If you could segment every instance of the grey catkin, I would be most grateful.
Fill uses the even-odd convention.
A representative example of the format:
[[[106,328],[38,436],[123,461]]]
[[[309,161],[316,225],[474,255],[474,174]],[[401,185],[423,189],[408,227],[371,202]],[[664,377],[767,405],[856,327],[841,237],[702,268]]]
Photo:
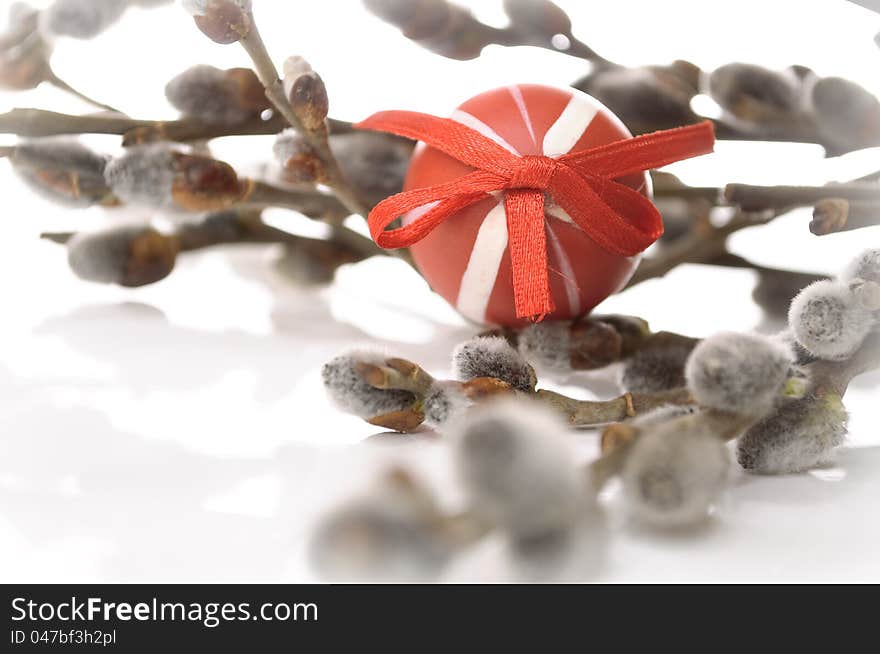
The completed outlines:
[[[407,391],[380,389],[371,386],[354,370],[358,361],[380,365],[384,363],[384,357],[374,352],[356,350],[336,357],[322,367],[322,380],[328,394],[340,409],[362,418],[368,419],[395,411],[401,411],[411,406],[415,400],[415,396]]]
[[[687,360],[693,348],[681,345],[673,345],[666,347],[654,347],[638,351],[623,362],[620,378],[620,386],[627,391],[637,393],[651,393],[684,387],[686,382],[684,373]]]
[[[762,415],[770,408],[784,385],[794,360],[792,351],[776,339],[756,334],[722,332],[704,340],[698,344],[689,358],[685,372],[688,388],[701,406],[746,415]]]
[[[839,398],[835,396],[820,397],[811,394],[801,398],[787,398],[779,403],[776,411],[748,430],[737,442],[737,459],[741,466],[751,472],[763,474],[782,474],[799,472],[831,462],[835,449],[844,442],[847,431],[847,415]]]
[[[571,352],[570,323],[558,321],[545,321],[529,325],[519,333],[518,342],[519,351],[525,359],[543,368],[558,372],[571,372]]]
[[[133,205],[156,209],[173,208],[172,190],[176,173],[174,168],[175,152],[163,143],[130,147],[125,154],[110,161],[105,168],[105,180],[116,195],[123,200]]]
[[[238,105],[236,97],[237,87],[234,81],[228,78],[223,70],[210,65],[196,65],[184,71],[170,80],[165,86],[165,95],[172,106],[179,110],[182,114],[198,118],[212,124],[233,125],[241,123],[254,113]]]
[[[138,225],[116,227],[96,232],[79,232],[68,243],[68,262],[72,271],[81,279],[101,283],[119,283],[124,277],[125,269],[130,257],[132,241],[150,228]]]
[[[523,358],[504,338],[495,336],[478,336],[457,346],[453,353],[453,367],[455,376],[460,380],[465,381],[479,377],[491,377],[503,380],[516,389],[526,392],[534,390],[537,380],[534,369]]]
[[[583,472],[578,469],[565,429],[547,409],[536,404],[508,400],[491,402],[487,405],[475,407],[449,434],[456,446],[456,462],[471,510],[483,519],[501,529],[517,541],[530,540],[570,528],[587,499]]]
[[[436,427],[442,426],[461,417],[470,406],[471,402],[464,394],[458,382],[438,381],[430,387],[423,400],[423,409],[426,423]]]
[[[725,444],[696,414],[656,423],[644,431],[628,451],[621,475],[626,503],[632,515],[638,520],[655,526],[674,527],[695,524],[705,519],[728,484],[730,468],[729,454]]]
[[[825,280],[814,283],[802,290],[792,303],[789,314],[789,322],[793,335],[801,346],[818,358],[829,360],[842,360],[850,357],[859,347],[873,326],[873,318],[870,312],[864,309],[853,295],[846,283],[832,280]]]

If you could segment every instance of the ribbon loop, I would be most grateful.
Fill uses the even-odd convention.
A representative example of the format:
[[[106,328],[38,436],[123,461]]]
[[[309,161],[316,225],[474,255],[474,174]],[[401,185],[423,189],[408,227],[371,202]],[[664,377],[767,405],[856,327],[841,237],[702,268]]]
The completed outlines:
[[[553,158],[545,156],[517,156],[480,133],[456,121],[413,112],[391,111],[377,113],[354,127],[392,133],[423,141],[476,170],[458,179],[427,188],[414,189],[387,198],[373,208],[368,220],[372,238],[383,248],[407,247],[421,240],[441,223],[495,191],[504,191],[517,317],[540,320],[555,309],[550,288],[544,213],[544,192],[549,193],[588,237],[610,253],[628,257],[640,253],[663,234],[662,218],[654,205],[643,194],[614,179],[713,151],[714,130],[710,121],[623,140]],[[392,221],[412,211],[419,213],[403,227],[387,230]]]

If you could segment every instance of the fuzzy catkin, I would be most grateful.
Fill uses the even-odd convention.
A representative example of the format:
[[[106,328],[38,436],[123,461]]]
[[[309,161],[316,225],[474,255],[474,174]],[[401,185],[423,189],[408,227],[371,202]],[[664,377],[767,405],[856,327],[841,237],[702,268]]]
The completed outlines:
[[[867,249],[849,263],[841,275],[842,281],[850,281],[858,279],[880,283],[880,249]]]
[[[647,129],[673,128],[693,121],[694,115],[689,102],[695,89],[687,82],[675,75],[666,74],[652,67],[625,68],[621,67],[601,68],[574,83],[574,87],[587,93],[599,100],[635,132]]]
[[[425,395],[423,402],[423,409],[426,422],[433,426],[442,426],[453,420],[458,419],[472,403],[465,395],[457,382],[436,381]]]
[[[373,205],[402,190],[412,151],[408,143],[384,135],[368,132],[357,131],[350,133],[330,135],[329,143],[344,175],[357,188],[367,202]]]
[[[56,0],[46,9],[43,17],[44,28],[52,34],[80,39],[91,39],[105,30],[120,18],[128,6],[128,0]]]
[[[838,281],[826,280],[814,283],[802,290],[792,303],[789,314],[789,321],[792,332],[800,345],[818,358],[829,360],[844,360],[854,354],[872,328],[874,318],[857,301],[846,284]]]
[[[530,324],[520,332],[518,339],[518,347],[521,354],[525,359],[536,364],[540,367],[559,372],[571,372],[571,350],[570,323],[558,321],[545,321],[545,322]]]
[[[310,547],[310,558],[319,572],[326,578],[349,581],[413,581],[429,579],[442,569],[452,552],[451,546],[437,532],[438,517],[435,508],[416,497],[386,484],[375,488],[326,516],[315,530]]]
[[[790,328],[786,328],[773,336],[772,338],[791,350],[794,356],[794,362],[795,366],[802,366],[814,362],[819,359],[803,347],[797,340],[794,334]]]
[[[369,419],[392,412],[407,409],[415,402],[415,396],[407,391],[380,389],[370,386],[355,370],[356,362],[384,365],[384,358],[377,353],[366,351],[352,351],[352,352],[338,356],[322,367],[322,379],[326,390],[331,398],[342,410],[362,418]]]
[[[273,144],[273,153],[278,163],[283,165],[291,158],[308,151],[309,147],[304,138],[295,129],[289,128],[284,130],[277,135]]]
[[[61,170],[70,170],[80,173],[86,173],[102,176],[109,157],[97,154],[82,144],[74,140],[49,138],[21,142],[16,146],[13,160],[16,165],[29,168],[49,168]]]
[[[94,152],[77,141],[62,139],[41,139],[39,140],[25,141],[17,145],[14,153],[10,158],[13,169],[32,190],[49,200],[70,207],[88,207],[110,192],[104,178],[104,172],[109,158]],[[40,174],[49,171],[65,173],[77,176],[76,192],[66,191],[46,182]]]
[[[797,109],[800,102],[799,88],[792,75],[770,70],[757,65],[742,63],[732,63],[719,67],[708,76],[708,89],[711,96],[722,108],[735,115],[739,115],[744,99],[749,99],[771,111],[780,112],[791,112]]]
[[[118,283],[123,279],[130,256],[132,241],[150,228],[139,225],[117,227],[97,232],[80,232],[68,242],[68,262],[71,269],[78,277],[84,280],[107,284]]]
[[[788,398],[782,401],[776,411],[748,430],[737,442],[737,460],[743,468],[751,472],[763,474],[781,474],[800,472],[832,461],[835,448],[842,444],[847,432],[847,415],[839,397],[831,395],[821,398],[811,394],[801,398]]]
[[[554,414],[536,404],[501,400],[477,407],[450,432],[456,447],[456,462],[471,509],[476,515],[508,533],[515,540],[530,540],[563,531],[572,525],[587,499],[583,474],[578,468],[566,433]]]
[[[621,474],[625,499],[629,510],[636,519],[655,526],[674,527],[693,524],[705,519],[727,485],[730,468],[729,455],[725,443],[701,422],[699,414],[671,420],[658,422],[640,435],[627,454]]]
[[[128,148],[126,154],[112,160],[106,166],[104,175],[107,183],[116,195],[123,200],[133,205],[157,209],[166,209],[174,206],[172,191],[175,177],[174,162],[175,153],[164,144],[152,144]]]
[[[526,392],[533,391],[537,382],[535,371],[504,338],[495,336],[478,336],[457,346],[453,353],[453,365],[455,376],[460,380],[465,381],[480,377],[492,377],[505,381],[514,388]]]
[[[814,113],[817,127],[821,135],[835,147],[840,150],[857,149],[876,144],[880,134],[880,101],[871,93],[854,82],[840,77],[824,77],[816,81],[811,90],[812,109]]]
[[[165,95],[169,102],[184,115],[192,116],[213,124],[232,125],[242,122],[251,116],[253,112],[241,107],[236,100],[237,84],[228,77],[225,71],[210,65],[196,65],[186,70],[170,80],[165,86]]]
[[[756,334],[722,332],[704,340],[698,344],[688,360],[685,372],[688,388],[701,406],[744,415],[761,415],[768,410],[783,387],[793,362],[792,351],[777,340]]]
[[[653,393],[661,391],[684,387],[686,382],[684,372],[686,363],[693,348],[679,345],[673,345],[668,347],[657,347],[640,350],[624,361],[621,372],[620,385],[626,391],[636,393]]]

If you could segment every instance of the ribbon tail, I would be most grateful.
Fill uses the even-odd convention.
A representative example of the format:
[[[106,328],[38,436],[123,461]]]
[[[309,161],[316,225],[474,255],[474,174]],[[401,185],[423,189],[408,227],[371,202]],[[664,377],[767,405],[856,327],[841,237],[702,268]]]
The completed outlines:
[[[713,124],[708,120],[692,125],[650,133],[562,156],[559,161],[573,168],[581,174],[613,178],[661,167],[679,161],[712,152],[715,140]]]
[[[518,318],[528,318],[539,322],[556,308],[550,291],[543,193],[537,191],[513,189],[506,193],[505,202],[509,239],[516,313]]]

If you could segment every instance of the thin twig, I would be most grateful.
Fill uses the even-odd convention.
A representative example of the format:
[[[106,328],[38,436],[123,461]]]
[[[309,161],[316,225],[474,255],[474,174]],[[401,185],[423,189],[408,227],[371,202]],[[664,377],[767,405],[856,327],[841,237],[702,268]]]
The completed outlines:
[[[324,219],[330,222],[337,222],[348,215],[347,210],[335,196],[322,193],[312,190],[302,190],[288,189],[257,181],[251,181],[246,194],[239,203],[250,206],[287,208],[296,211],[313,218]]]
[[[615,398],[597,401],[576,399],[557,392],[540,389],[534,391],[516,390],[503,380],[492,377],[477,377],[464,382],[446,381],[441,383],[457,384],[461,392],[474,403],[491,397],[515,395],[537,401],[555,410],[574,427],[593,427],[623,420],[665,405],[689,405],[695,402],[686,387],[650,393],[627,393]],[[374,387],[385,390],[402,390],[412,393],[418,399],[423,399],[437,381],[414,362],[398,358],[389,358],[380,363],[360,361],[355,363],[355,369],[365,382]],[[675,344],[695,345],[699,340],[673,333],[645,331],[639,338],[631,334],[625,356],[631,356],[635,351]],[[368,422],[401,431],[411,431],[421,423],[425,415],[409,410],[368,418]],[[602,319],[609,324],[646,324],[639,319],[622,316],[606,316]],[[407,421],[400,421],[403,415]]]
[[[724,196],[726,200],[741,207],[744,211],[753,211],[767,209],[780,209],[813,205],[818,201],[830,197],[859,202],[880,202],[880,185],[862,182],[850,182],[842,184],[832,184],[825,186],[762,186],[743,184],[729,184],[725,187]]]
[[[324,164],[327,183],[334,191],[345,206],[354,213],[366,218],[370,210],[359,198],[355,190],[346,181],[330,148],[326,130],[319,131],[306,129],[294,112],[286,95],[277,70],[268,52],[255,22],[240,42],[252,60],[258,77],[266,89],[266,96],[289,123],[305,140]]]
[[[17,108],[0,115],[0,133],[12,134],[22,137],[43,137],[61,135],[94,134],[123,135],[123,145],[164,140],[179,142],[198,141],[227,136],[270,135],[276,134],[287,126],[286,120],[276,112],[267,121],[258,116],[234,125],[218,125],[191,118],[167,121],[136,119],[120,115],[73,115],[32,108]],[[337,120],[328,120],[332,133],[343,133],[352,131],[351,124]]]
[[[538,390],[536,396],[538,400],[562,413],[573,427],[593,427],[623,420],[665,405],[686,405],[693,404],[694,400],[687,389],[682,388],[652,393],[627,393],[614,399],[597,401],[579,400],[548,390]]]
[[[868,336],[856,354],[844,361],[828,361],[820,360],[806,365],[809,374],[811,389],[818,394],[833,393],[843,397],[853,379],[860,375],[880,369],[880,334],[875,333]]]
[[[385,253],[369,239],[342,226],[336,226],[327,241],[305,238],[268,225],[258,218],[250,219],[243,215],[234,216],[227,220],[207,219],[193,223],[186,223],[177,227],[171,234],[177,240],[179,252],[190,252],[221,245],[262,243],[269,244],[277,243],[292,246],[326,244],[328,256],[333,249],[341,261],[353,262]],[[77,232],[44,232],[39,237],[59,244],[66,244]]]
[[[138,120],[119,115],[71,115],[33,108],[17,108],[0,115],[0,133],[13,134],[22,137],[44,137],[71,134],[112,134],[121,135],[132,129],[139,127],[156,125],[157,121]]]
[[[573,35],[571,31],[560,33],[567,41],[567,47],[558,47],[544,35],[529,35],[512,25],[506,28],[496,28],[480,23],[484,42],[488,45],[499,45],[508,47],[527,46],[536,47],[563,54],[589,62],[595,66],[605,68],[620,67],[620,65],[598,54],[595,50]]]
[[[109,105],[100,102],[92,98],[84,93],[73,87],[68,83],[59,77],[55,72],[50,69],[47,74],[45,81],[59,89],[87,103],[104,110],[124,115],[121,111]]]

